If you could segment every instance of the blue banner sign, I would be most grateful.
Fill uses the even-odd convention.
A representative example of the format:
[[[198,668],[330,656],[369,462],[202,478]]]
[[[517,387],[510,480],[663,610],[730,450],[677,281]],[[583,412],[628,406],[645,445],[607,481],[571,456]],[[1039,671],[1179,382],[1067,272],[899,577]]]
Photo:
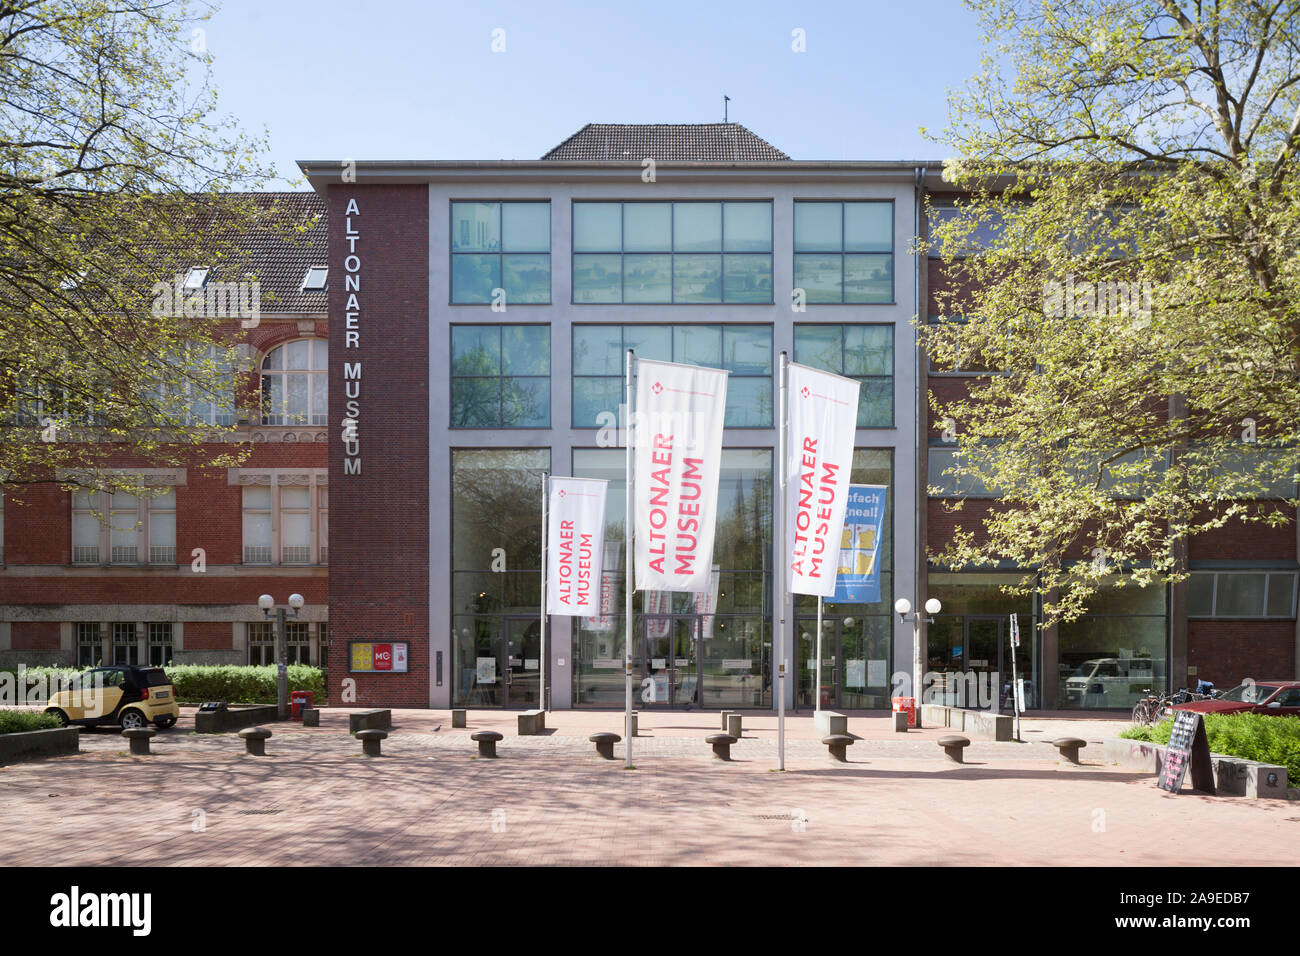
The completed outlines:
[[[877,603],[881,601],[880,551],[886,505],[886,486],[866,485],[849,485],[844,528],[842,534],[836,589],[830,601],[834,603]]]

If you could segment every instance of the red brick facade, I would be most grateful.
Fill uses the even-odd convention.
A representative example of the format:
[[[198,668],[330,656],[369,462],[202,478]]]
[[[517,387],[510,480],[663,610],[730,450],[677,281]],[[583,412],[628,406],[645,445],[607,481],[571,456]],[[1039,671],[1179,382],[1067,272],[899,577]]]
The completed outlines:
[[[331,632],[329,694],[331,704],[427,707],[429,703],[429,474],[429,194],[426,186],[361,186],[341,184],[329,186],[330,256],[330,474],[332,518],[335,522],[330,597]],[[408,674],[348,674],[350,640],[409,642]],[[345,415],[344,363],[361,363],[358,427],[360,474],[345,474],[341,419]],[[348,349],[346,313],[355,291],[358,340]],[[355,697],[344,696],[344,679],[354,680]],[[350,273],[346,259],[352,253],[360,258]],[[357,288],[349,292],[346,278],[356,274]],[[356,201],[355,212],[346,215],[351,200]]]

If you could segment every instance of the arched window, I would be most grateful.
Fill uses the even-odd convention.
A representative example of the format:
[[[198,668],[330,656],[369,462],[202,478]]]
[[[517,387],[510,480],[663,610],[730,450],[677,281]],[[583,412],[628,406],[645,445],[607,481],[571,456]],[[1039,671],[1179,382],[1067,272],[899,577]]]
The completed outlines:
[[[261,370],[262,423],[266,425],[327,425],[327,341],[320,339],[305,339],[287,343],[272,350],[263,360]]]

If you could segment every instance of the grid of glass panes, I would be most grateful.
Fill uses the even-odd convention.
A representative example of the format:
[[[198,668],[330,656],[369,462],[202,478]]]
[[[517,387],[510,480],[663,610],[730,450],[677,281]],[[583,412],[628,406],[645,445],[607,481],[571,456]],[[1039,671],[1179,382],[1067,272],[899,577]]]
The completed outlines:
[[[192,424],[230,426],[234,425],[234,377],[230,351],[210,343],[205,345],[188,343],[182,352],[170,354],[164,359],[164,379],[148,389],[148,397],[168,420],[180,419]],[[209,389],[197,382],[196,378],[205,380],[214,387]]]
[[[262,424],[283,426],[322,425],[327,424],[328,364],[328,343],[322,339],[302,339],[273,349],[261,363]]]
[[[1247,571],[1229,572],[1193,572],[1190,576],[1188,591],[1188,616],[1193,617],[1209,617],[1228,618],[1259,617],[1285,619],[1296,617],[1297,574],[1293,572]]]
[[[550,204],[545,201],[519,202],[473,202],[453,201],[451,205],[451,304],[472,304],[495,303],[504,294],[503,305],[528,304],[548,304],[550,300]]]
[[[148,653],[150,666],[162,667],[167,665],[173,657],[173,625],[169,622],[151,622],[147,624],[148,634]]]
[[[138,525],[139,501],[135,495],[119,492],[109,496],[110,504],[109,516],[110,552],[112,563],[134,564],[139,562],[139,530]]]
[[[794,205],[794,288],[803,290],[806,303],[892,303],[894,298],[893,277],[893,201],[797,201]]]
[[[309,627],[308,622],[286,622],[287,663],[310,664],[310,646]]]
[[[806,365],[858,380],[860,385],[857,427],[892,427],[894,423],[893,352],[894,325],[809,325],[795,325],[794,336],[794,361]]]
[[[243,564],[270,564],[272,559],[272,521],[271,517],[272,489],[268,486],[246,486],[243,490]]]
[[[248,661],[249,665],[267,665],[275,663],[275,626],[273,622],[254,622],[247,625],[247,639]]]
[[[306,486],[286,486],[279,487],[280,509],[280,563],[285,564],[307,564],[311,562],[310,526],[311,520],[311,488]]]
[[[113,622],[112,627],[112,662],[117,665],[128,664],[133,665],[138,664],[138,641],[136,624],[131,622]]]
[[[328,663],[328,645],[329,639],[327,622],[322,622],[317,624],[318,642],[318,666],[323,669],[327,667]]]
[[[573,428],[597,427],[614,419],[601,419],[602,412],[615,415],[624,399],[625,350],[633,349],[638,358],[684,363],[729,370],[725,426],[730,427],[771,427],[773,419],[772,362],[772,327],[768,325],[574,325],[573,330]]]
[[[149,498],[147,502],[147,524],[149,564],[176,564],[176,493],[173,487],[162,494]]]
[[[103,656],[103,650],[100,624],[96,622],[75,622],[75,638],[77,650],[77,665],[83,667],[94,666],[102,662]]]
[[[550,427],[550,327],[545,325],[452,325],[451,330],[451,428],[505,428]]]
[[[772,272],[772,205],[771,201],[585,202],[573,203],[573,302],[583,304],[608,303],[771,303],[773,299]]]
[[[86,490],[74,491],[72,498],[73,518],[73,540],[72,555],[74,564],[97,564],[100,560],[100,543],[101,521],[96,509],[98,502],[98,492]]]

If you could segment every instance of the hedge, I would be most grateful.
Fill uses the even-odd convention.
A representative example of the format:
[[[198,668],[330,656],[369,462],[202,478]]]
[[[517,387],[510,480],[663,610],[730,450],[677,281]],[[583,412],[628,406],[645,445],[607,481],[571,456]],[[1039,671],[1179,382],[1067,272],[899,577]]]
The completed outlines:
[[[5,734],[59,728],[62,724],[56,716],[34,711],[0,710],[0,734]]]
[[[1300,782],[1300,717],[1278,716],[1250,713],[1233,714],[1203,714],[1204,721],[1211,752],[1286,767],[1289,782]],[[1120,733],[1121,737],[1152,742],[1164,745],[1168,744],[1173,722],[1171,718],[1151,726],[1135,726]]]
[[[275,703],[277,699],[277,669],[275,665],[250,666],[236,665],[196,665],[174,664],[164,668],[172,683],[178,701],[188,703],[219,700],[234,703]],[[320,668],[299,664],[289,664],[287,670],[289,690],[309,690],[314,692],[316,704],[325,701],[324,675]],[[31,667],[23,671],[29,689],[35,681],[44,680],[47,689],[61,679],[65,681],[80,673],[82,669],[63,667]]]

